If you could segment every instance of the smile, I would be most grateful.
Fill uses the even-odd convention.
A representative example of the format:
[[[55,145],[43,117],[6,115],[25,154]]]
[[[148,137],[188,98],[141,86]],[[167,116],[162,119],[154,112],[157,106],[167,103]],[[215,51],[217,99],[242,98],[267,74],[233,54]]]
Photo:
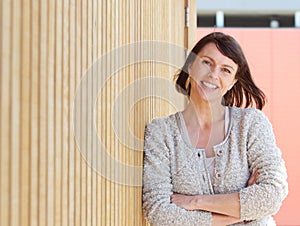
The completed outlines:
[[[219,87],[215,85],[204,81],[202,81],[201,84],[202,84],[206,87],[212,89],[216,89]]]

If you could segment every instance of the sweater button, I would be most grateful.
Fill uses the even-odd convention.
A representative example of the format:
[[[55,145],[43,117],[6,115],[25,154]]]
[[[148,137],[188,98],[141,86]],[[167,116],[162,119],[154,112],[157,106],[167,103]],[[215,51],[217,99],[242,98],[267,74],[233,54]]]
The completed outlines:
[[[201,155],[202,154],[198,153],[198,157],[201,157]]]
[[[217,152],[217,156],[221,156],[223,154],[223,150],[218,150]]]
[[[219,179],[221,178],[221,173],[217,172],[219,173],[216,173],[216,178]]]

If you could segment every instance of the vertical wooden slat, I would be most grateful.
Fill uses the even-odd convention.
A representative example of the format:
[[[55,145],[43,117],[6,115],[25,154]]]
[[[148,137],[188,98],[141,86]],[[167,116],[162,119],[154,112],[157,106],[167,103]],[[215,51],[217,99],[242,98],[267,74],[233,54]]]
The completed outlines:
[[[105,188],[103,185],[103,179],[104,178],[99,175],[97,179],[97,186],[98,190],[97,197],[97,225],[104,225],[105,223],[105,214],[103,214],[103,209],[105,205]],[[104,43],[105,31],[104,26],[105,28],[104,21],[105,23],[104,16],[105,16],[104,12],[105,12],[104,8],[105,2],[100,3],[102,4],[98,4],[98,30],[97,28],[98,38],[97,40],[98,44],[98,50],[97,48],[98,53],[99,61],[101,56]],[[100,140],[102,140],[102,136],[101,136],[105,128],[105,125],[101,126],[100,126],[102,121],[104,117],[101,110],[98,110],[97,113],[98,118],[97,119],[97,129],[99,133]],[[99,76],[97,76],[98,80],[98,82],[101,86],[103,80],[103,76],[101,76],[104,70],[104,66],[103,68],[101,64],[98,68],[98,70]],[[104,99],[102,94],[100,94],[97,104],[97,109],[101,109],[100,107],[102,104],[103,99]],[[99,149],[102,147],[98,147]]]
[[[2,197],[4,194],[4,188],[2,191],[1,187],[3,186],[0,186],[0,223],[4,223],[1,221],[7,220],[3,217],[6,217],[3,211],[4,202]],[[2,50],[3,42],[2,44],[3,38],[2,40],[3,29],[0,29],[0,55],[2,56],[0,60],[0,74],[3,75],[3,58],[3,54]],[[3,165],[2,158],[2,152],[0,152],[0,184],[4,186],[2,187],[5,187],[3,178],[2,174],[4,174],[2,170],[1,164],[2,165]],[[3,136],[2,129],[3,121],[1,111],[0,112],[0,145],[1,151],[3,147],[2,144],[2,134]],[[3,7],[3,1],[0,1],[0,27],[3,28],[3,17],[2,19],[3,11],[2,13]],[[0,76],[0,95],[3,96],[2,89],[2,76]],[[0,105],[1,109],[3,107],[2,102],[3,102],[1,96],[0,99]]]
[[[135,1],[129,0],[127,0],[128,8],[128,15],[133,15],[127,18],[128,22],[126,25],[128,32],[128,39],[126,40],[126,44],[135,43],[136,41],[136,34],[133,30],[137,28],[137,24],[135,24],[137,21],[135,17],[135,12],[137,12],[135,8]],[[127,68],[129,69],[127,71],[128,77],[126,76],[128,79],[126,80],[126,84],[128,84],[132,81],[134,81],[135,75],[135,66],[131,66]],[[124,186],[124,201],[125,203],[129,203],[131,199],[130,198],[130,187],[125,185]],[[126,205],[124,213],[126,222],[126,225],[130,225],[131,219],[132,218],[125,217],[130,215],[131,211],[129,207],[125,204]],[[128,148],[126,147],[124,155],[124,162],[128,162],[130,152]],[[129,57],[136,53],[132,52],[134,51],[130,51],[130,52],[126,54],[128,58]],[[129,98],[131,98],[135,94],[133,90],[130,90],[130,93]],[[128,176],[126,172],[124,172],[124,177],[128,180]],[[129,145],[133,145],[133,141],[130,140],[128,141]],[[146,1],[141,1],[141,5],[142,3]],[[141,20],[143,20],[143,17],[141,17]]]
[[[111,207],[112,203],[111,196],[111,185],[110,181],[106,179],[105,182],[105,193],[103,197],[105,197],[106,205],[104,212],[103,210],[103,215],[105,215],[105,225],[109,224],[111,221]],[[110,121],[110,117],[111,107],[110,105],[111,101],[111,92],[112,92],[110,88],[111,86],[111,81],[110,79],[105,87],[106,89],[105,93],[106,95],[105,103],[104,101],[106,107],[105,114],[105,118],[104,122]],[[109,38],[111,35],[111,26],[112,22],[111,9],[111,2],[107,0],[106,7],[106,16],[107,20],[105,21],[106,25],[106,34]],[[111,140],[111,132],[110,128],[106,125],[106,131],[105,131],[108,135],[105,139],[105,143],[106,147],[111,147],[110,138]],[[111,44],[112,40],[111,38],[106,40],[105,44],[104,51],[109,51],[107,50],[111,49]],[[110,162],[106,162],[106,167],[108,176],[108,178],[111,173],[111,166]],[[106,66],[107,68],[111,68],[111,64],[110,64],[112,59],[108,59],[107,65]],[[107,22],[109,21],[110,23]]]
[[[104,37],[108,37],[107,27],[108,27],[107,23],[107,19],[105,20],[104,18],[108,18],[107,1],[106,1],[102,3],[102,26],[101,33],[103,42],[101,42],[101,51],[103,55],[107,50],[107,41]],[[101,185],[103,189],[101,189],[101,212],[100,214],[102,219],[101,224],[102,225],[106,225],[108,217],[106,213],[107,203],[107,196],[106,191],[110,189],[109,188],[106,184],[106,179],[103,177],[101,177]],[[105,123],[102,123],[106,121],[106,119],[107,111],[104,111],[102,108],[101,113],[101,119],[99,127],[101,128],[101,138],[103,145],[107,146],[107,141],[104,136],[102,135],[108,131],[106,129],[107,127]],[[106,89],[104,89],[102,95],[100,106],[104,106],[105,102],[107,99]],[[102,75],[105,75],[107,70],[107,66],[101,65],[101,71]],[[105,82],[106,82],[104,77],[101,77],[101,86]],[[106,163],[102,163],[105,164],[105,168],[108,168],[108,165]]]
[[[98,81],[98,67],[97,65],[98,49],[98,2],[95,0],[91,1],[92,15],[92,20],[91,24],[92,34],[92,55],[91,62],[93,65],[93,75],[92,96],[92,100],[96,99],[97,91],[96,93]],[[95,170],[91,170],[92,175],[91,182],[92,180],[91,189],[91,195],[92,193],[91,200],[91,224],[92,226],[96,226],[97,224],[97,215],[98,189],[97,176],[98,176]],[[98,150],[96,141],[92,140],[92,150]],[[97,115],[99,114],[93,114],[92,117],[92,122],[94,119],[96,123],[97,121]],[[97,156],[92,156],[92,161],[96,161],[97,163]]]
[[[75,80],[75,87],[78,87],[80,84],[82,63],[81,65],[81,41],[82,25],[81,14],[82,16],[81,9],[82,5],[80,0],[76,0],[75,5],[76,10],[75,12],[76,16],[75,37],[75,72],[76,77]],[[82,207],[81,200],[81,176],[80,178],[81,172],[81,156],[79,147],[76,146],[74,164],[75,172],[75,180],[74,184],[75,188],[74,193],[74,200],[75,204],[74,211],[75,217],[74,221],[76,226],[82,225],[81,222],[81,205]],[[78,123],[74,125],[74,130],[76,130],[79,135],[81,131],[80,124]],[[81,112],[77,111],[76,110],[75,114],[79,114]],[[81,95],[82,94],[78,93],[80,99]],[[76,139],[82,139],[78,137],[77,137]],[[77,117],[80,118],[80,116]]]
[[[55,35],[56,40],[55,43],[55,75],[54,79],[55,83],[54,87],[54,167],[55,165],[54,174],[54,206],[55,210],[54,221],[55,226],[57,225],[61,225],[62,211],[62,193],[61,195],[62,187],[62,158],[61,160],[63,150],[62,147],[62,101],[63,103],[62,94],[62,88],[63,84],[62,69],[63,60],[62,56],[63,50],[62,46],[63,44],[63,38],[62,30],[63,26],[62,19],[63,8],[62,1],[56,0],[56,12]]]
[[[135,1],[134,4],[134,18],[135,18],[133,22],[134,24],[135,42],[138,41],[143,40],[141,32],[141,27],[142,21],[138,19],[143,16],[142,12],[152,12],[152,8],[151,3],[154,1],[149,1],[150,5],[150,6],[147,11],[144,11],[144,8],[140,7],[142,6],[142,1]],[[134,75],[133,80],[129,81],[130,82],[134,81],[138,79],[143,76],[143,73],[139,74],[140,70],[142,73],[141,67],[142,69],[141,64],[144,62],[140,62],[135,65],[134,69],[135,71]],[[126,151],[129,152],[128,159],[126,159],[126,163],[134,165],[135,163],[134,161],[135,157],[134,152],[136,151],[130,150],[130,149]],[[134,192],[135,188],[130,186],[128,190],[129,194],[129,201],[135,199],[135,195],[136,193]],[[133,90],[135,96],[141,95],[141,91],[142,87],[137,87]],[[134,205],[130,205],[128,215],[133,214],[135,211],[135,203],[132,204]],[[137,123],[133,125],[127,125],[130,126],[133,130],[133,134],[135,135],[137,131],[137,124],[139,123]],[[148,28],[151,32],[151,23],[152,23],[154,18],[149,17],[148,21],[150,24],[148,24]],[[141,50],[137,49],[134,54],[139,57],[143,54]],[[135,118],[136,118],[138,109],[135,104],[133,113],[134,117]],[[128,223],[130,224],[128,225],[134,224],[133,220],[134,219],[130,218]],[[134,175],[127,175],[128,178],[130,178]],[[150,35],[149,37],[150,41],[152,38]],[[133,143],[135,147],[135,142],[133,142]],[[135,219],[136,222],[139,219]]]
[[[197,10],[195,6],[196,6],[196,0],[189,0],[189,9],[190,13],[189,20],[190,22],[188,32],[188,44],[187,48],[190,49],[195,45],[196,41],[196,29],[195,29],[197,26]]]
[[[21,174],[20,183],[21,184],[20,189],[20,202],[21,204],[20,209],[21,213],[20,216],[22,225],[30,225],[30,213],[31,215],[30,206],[30,156],[31,150],[30,117],[30,112],[31,102],[30,98],[31,82],[31,29],[31,1],[22,1],[21,6],[22,10],[21,15],[21,33],[22,31],[21,38],[21,74],[21,85],[20,89],[21,95],[21,117],[20,121],[21,135],[21,143],[20,147],[21,151],[20,162],[20,170]]]
[[[127,43],[128,43],[128,34],[130,34],[130,29],[128,25],[128,19],[130,18],[125,15],[129,15],[130,11],[130,5],[128,0],[124,1],[122,1],[122,6],[119,7],[119,12],[121,24],[119,27],[121,35],[122,34],[121,38],[121,42],[120,44],[121,46]],[[127,222],[127,218],[125,217],[127,212],[126,204],[126,186],[121,184],[120,187],[119,197],[120,201],[119,209],[122,211],[120,215],[118,224],[122,224],[122,222],[128,223]],[[129,75],[129,66],[127,66],[124,70],[122,76],[123,80],[122,84],[123,88],[127,83],[128,79],[128,77],[130,77],[125,75]],[[126,150],[126,146],[124,149],[123,145],[119,145],[123,148],[120,154],[120,161],[125,162]],[[125,112],[125,104],[124,102],[120,111]],[[126,60],[124,55],[122,55],[120,60],[123,62]],[[120,177],[125,178],[126,176],[125,172],[123,172],[120,176]]]
[[[39,47],[39,32],[40,34],[39,25],[40,14],[39,7],[39,3],[32,0],[31,9],[31,38],[30,42],[31,50],[31,74],[30,105],[30,127],[29,131],[31,140],[30,142],[31,146],[30,159],[30,225],[34,226],[38,226],[38,210],[39,212],[38,203],[38,189],[39,179],[38,175],[39,171],[38,165],[39,153],[39,141],[38,137],[39,133],[39,123],[38,110],[40,109],[39,102],[40,95],[39,72],[40,62]]]
[[[85,73],[87,69],[88,64],[87,63],[87,15],[87,6],[88,2],[83,0],[82,4],[81,13],[82,11],[81,18],[82,25],[81,42],[81,75],[82,77]],[[81,224],[86,226],[87,222],[87,167],[85,158],[81,158],[81,207]],[[81,103],[82,107],[81,116],[81,137],[80,137],[82,144],[83,152],[87,152],[87,117],[85,109],[87,108],[87,103],[82,101]],[[86,91],[87,89],[85,86],[81,94],[82,98],[82,100],[86,100],[86,95],[87,95]]]
[[[76,196],[75,195],[75,160],[76,162],[75,156],[76,146],[73,135],[74,131],[74,124],[71,117],[73,113],[72,111],[73,101],[75,96],[76,70],[76,50],[75,52],[76,46],[76,0],[70,0],[69,18],[70,22],[69,31],[69,57],[68,61],[69,73],[69,97],[70,105],[68,122],[70,126],[68,133],[69,150],[68,163],[68,195],[67,199],[68,201],[68,224],[74,226],[75,224],[75,207],[76,209],[75,200]]]
[[[115,198],[116,212],[114,217],[115,219],[115,224],[118,225],[120,224],[120,220],[122,215],[122,210],[120,207],[120,192],[121,190],[119,185],[117,184],[115,191]],[[119,20],[122,15],[119,9],[122,7],[122,2],[116,2],[115,8],[116,20],[117,25],[115,28],[115,32],[118,34],[123,34],[119,31],[121,30],[121,26],[123,26],[123,21]],[[120,70],[118,74],[119,74],[120,78],[118,83],[117,84],[117,90],[122,90],[123,81],[124,73],[123,75],[123,70]],[[122,147],[121,146],[118,141],[117,141],[115,146],[117,150],[119,150],[116,156],[116,159],[121,160],[121,156],[122,152],[120,151]],[[116,46],[120,46],[122,41],[122,35],[117,35],[116,40]],[[121,57],[119,54],[116,58],[117,64],[121,64]],[[122,109],[118,109],[117,112],[113,112],[113,117],[115,117],[114,115],[119,115],[119,111]],[[116,171],[118,172],[120,167],[116,167]],[[116,135],[115,140],[119,139]]]
[[[19,128],[20,120],[20,59],[19,55],[20,49],[20,2],[17,0],[12,1],[11,16],[11,49],[11,74],[7,76],[11,76],[10,85],[10,108],[11,112],[10,125],[11,155],[10,160],[9,166],[10,164],[11,194],[11,207],[10,211],[11,217],[11,225],[16,225],[20,223],[20,211],[19,207],[20,203],[20,172],[19,168],[20,162],[20,126]]]
[[[118,34],[114,31],[117,25],[115,10],[116,4],[115,6],[116,1],[111,1],[109,5],[110,19],[109,21],[110,25],[108,30],[110,36],[109,43],[109,49],[114,49],[116,46],[116,38]],[[110,97],[109,99],[109,103],[107,103],[108,109],[107,107],[108,116],[107,120],[111,122],[113,121],[113,102],[116,96],[117,89],[115,88],[117,85],[117,81],[118,71],[116,75],[111,77],[109,87],[109,93]],[[115,194],[115,185],[114,181],[108,180],[109,186],[109,210],[108,210],[110,217],[110,223],[115,225],[115,218],[116,211],[115,201],[116,203]],[[108,148],[113,159],[116,159],[116,155],[115,138],[112,127],[110,125],[108,131],[110,135],[108,138]],[[114,179],[116,171],[116,166],[111,161],[109,166],[110,174]],[[109,66],[111,68],[111,72],[116,63],[117,57],[116,55],[112,55]]]
[[[7,1],[3,0],[1,5],[4,6],[1,13],[2,17],[2,32],[1,65],[2,64],[0,89],[1,93],[1,126],[0,130],[1,144],[1,166],[1,187],[0,185],[1,193],[1,212],[0,219],[1,225],[10,225],[11,219],[11,174],[10,170],[11,164],[10,160],[11,158],[11,132],[10,128],[11,116],[10,102],[11,94],[10,90],[11,78],[11,34],[12,30],[11,11],[12,5],[11,1]]]
[[[40,80],[39,113],[39,137],[38,135],[39,143],[39,157],[38,164],[39,174],[38,172],[39,181],[38,188],[39,186],[38,203],[38,226],[47,226],[47,164],[48,143],[47,136],[48,138],[47,127],[48,129],[47,121],[48,107],[47,103],[48,97],[48,49],[48,35],[49,37],[48,28],[48,1],[40,1],[40,20],[39,24],[40,28],[39,40],[40,52],[40,63],[39,72]]]
[[[62,57],[62,109],[62,131],[61,138],[62,136],[61,153],[61,182],[62,180],[61,189],[61,220],[60,225],[70,225],[68,221],[69,220],[68,215],[69,208],[68,205],[68,190],[70,182],[68,179],[69,173],[69,163],[68,159],[70,158],[69,153],[70,153],[69,134],[70,127],[71,127],[69,123],[70,111],[71,106],[69,92],[70,87],[69,80],[70,76],[69,69],[69,57],[70,59],[69,50],[70,44],[69,25],[70,27],[69,20],[70,22],[69,14],[71,9],[71,5],[69,0],[63,0],[62,3]]]
[[[48,76],[47,80],[48,84],[47,107],[48,110],[47,115],[47,126],[48,124],[47,133],[47,169],[47,217],[46,221],[48,226],[55,226],[55,161],[54,157],[55,145],[54,143],[55,141],[54,137],[55,133],[55,110],[55,89],[56,85],[55,80],[55,57],[56,27],[56,1],[49,1],[48,2],[48,70]]]
[[[92,106],[93,94],[93,80],[94,74],[92,62],[93,50],[93,32],[92,34],[93,28],[93,11],[92,7],[93,1],[87,1],[86,10],[86,14],[88,15],[86,19],[86,36],[87,34],[86,43],[86,68],[92,75],[88,81],[87,94],[86,92],[87,98],[87,106]],[[89,126],[87,126],[86,134],[86,138],[87,146],[86,144],[87,152],[87,159],[85,163],[86,167],[86,225],[90,226],[92,221],[92,201],[93,197],[92,190],[92,170],[91,165],[93,161],[91,154],[93,149],[92,134]],[[93,117],[92,113],[90,111],[86,116],[86,124],[89,125],[92,123]]]

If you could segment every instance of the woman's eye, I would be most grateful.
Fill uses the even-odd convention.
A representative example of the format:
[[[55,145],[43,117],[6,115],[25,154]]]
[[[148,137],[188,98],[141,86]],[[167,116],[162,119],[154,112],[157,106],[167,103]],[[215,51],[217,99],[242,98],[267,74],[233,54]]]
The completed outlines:
[[[229,69],[225,68],[223,68],[223,71],[226,73],[231,74],[231,71]]]
[[[205,60],[203,60],[203,63],[210,66],[211,64],[209,61]]]

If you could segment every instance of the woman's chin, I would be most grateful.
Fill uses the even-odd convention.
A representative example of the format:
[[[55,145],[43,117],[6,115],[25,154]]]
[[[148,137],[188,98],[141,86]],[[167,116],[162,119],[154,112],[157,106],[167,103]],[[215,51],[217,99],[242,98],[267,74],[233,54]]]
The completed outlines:
[[[203,101],[210,102],[214,103],[217,102],[221,103],[222,97],[221,92],[219,90],[215,90],[197,89],[196,94],[197,97],[194,99],[198,100],[201,99]]]

